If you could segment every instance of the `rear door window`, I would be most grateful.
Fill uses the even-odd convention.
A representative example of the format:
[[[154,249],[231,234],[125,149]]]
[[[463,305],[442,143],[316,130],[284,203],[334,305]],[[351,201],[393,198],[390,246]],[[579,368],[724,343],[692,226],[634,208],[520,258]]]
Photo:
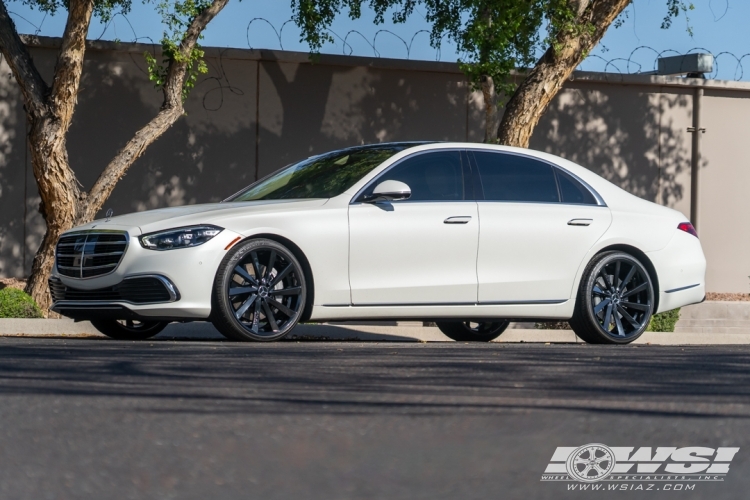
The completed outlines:
[[[560,197],[553,167],[549,164],[526,156],[500,152],[473,151],[486,202],[487,201],[553,203],[560,202]]]
[[[590,191],[583,185],[573,177],[559,169],[556,169],[556,172],[563,203],[574,204],[584,204],[597,205],[597,201]]]

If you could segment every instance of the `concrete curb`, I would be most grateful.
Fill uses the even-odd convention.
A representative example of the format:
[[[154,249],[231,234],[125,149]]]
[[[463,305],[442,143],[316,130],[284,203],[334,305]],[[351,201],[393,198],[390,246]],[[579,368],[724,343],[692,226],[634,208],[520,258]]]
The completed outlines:
[[[301,341],[314,340],[344,340],[410,342],[452,342],[435,327],[423,327],[418,323],[409,322],[393,324],[299,324],[288,339]],[[107,339],[88,322],[76,323],[68,319],[0,319],[0,337],[94,338]],[[646,332],[634,344],[667,345],[725,345],[750,344],[750,335],[730,333],[672,333]],[[496,341],[504,343],[582,343],[571,330],[541,330],[513,328],[503,333]],[[194,322],[192,323],[172,323],[154,339],[205,340],[221,341],[225,338],[208,322]]]
[[[681,334],[691,333],[714,334],[750,335],[750,301],[707,301],[700,304],[692,305],[681,309],[680,318],[676,325],[675,332]]]

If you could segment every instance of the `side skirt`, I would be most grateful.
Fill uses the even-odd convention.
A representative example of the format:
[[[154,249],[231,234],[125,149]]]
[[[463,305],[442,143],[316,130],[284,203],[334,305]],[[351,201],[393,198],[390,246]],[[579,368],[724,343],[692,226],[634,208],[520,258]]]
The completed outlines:
[[[362,306],[340,305],[317,305],[313,307],[311,321],[373,320],[383,320],[396,319],[400,320],[439,319],[486,319],[509,318],[545,319],[554,320],[568,320],[573,316],[574,301],[568,299],[559,301],[509,302],[486,304],[438,304],[390,305],[370,305]]]

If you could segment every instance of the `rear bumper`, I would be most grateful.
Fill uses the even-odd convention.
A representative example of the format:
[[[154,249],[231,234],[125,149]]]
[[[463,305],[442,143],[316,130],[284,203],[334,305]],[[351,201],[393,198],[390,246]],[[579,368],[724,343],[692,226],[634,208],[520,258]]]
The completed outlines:
[[[676,231],[675,235],[667,246],[659,251],[646,253],[656,269],[659,288],[659,304],[657,313],[666,311],[703,301],[706,294],[705,283],[706,261],[699,239],[682,231]]]

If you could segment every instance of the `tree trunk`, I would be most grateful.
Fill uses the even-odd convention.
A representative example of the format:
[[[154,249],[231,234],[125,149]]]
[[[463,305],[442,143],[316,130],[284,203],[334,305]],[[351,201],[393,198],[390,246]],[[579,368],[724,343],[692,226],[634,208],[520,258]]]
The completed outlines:
[[[484,74],[481,79],[481,87],[485,109],[485,132],[484,143],[496,143],[499,125],[498,103],[493,78]]]
[[[32,274],[27,283],[26,290],[46,313],[50,304],[47,280],[54,262],[54,246],[61,233],[73,226],[80,205],[81,197],[78,181],[69,166],[66,145],[66,136],[73,117],[83,64],[86,36],[90,22],[94,4],[93,0],[70,0],[69,12],[51,88],[46,84],[38,72],[25,45],[19,36],[12,21],[8,15],[4,2],[0,1],[0,49],[22,91],[28,121],[30,125],[29,139],[32,165],[41,200],[40,211],[47,223],[47,231],[33,261]]]
[[[485,109],[485,132],[484,143],[496,143],[499,124],[498,105],[498,100],[493,77],[483,73],[480,78],[480,85],[483,96],[483,100]],[[483,5],[480,17],[483,23],[489,28],[493,25],[493,10],[490,5]],[[487,45],[482,45],[480,49],[479,60],[479,64],[486,64],[490,58],[490,52]],[[493,39],[491,34],[487,40],[490,45]]]
[[[46,107],[50,111],[42,117],[30,112],[31,130],[29,136],[33,169],[41,199],[40,210],[46,222],[47,230],[33,261],[32,272],[26,286],[26,292],[33,297],[43,312],[48,311],[51,301],[47,280],[54,264],[55,244],[62,233],[73,227],[78,214],[81,198],[79,183],[69,165],[66,144],[66,137],[73,117],[83,66],[86,38],[94,4],[93,0],[70,0],[69,13]]]
[[[562,33],[557,40],[560,49],[549,48],[519,86],[507,104],[498,132],[498,143],[506,145],[526,148],[537,124],[551,101],[557,94],[575,69],[599,42],[615,18],[630,4],[631,0],[571,0],[571,5],[579,12],[578,23],[589,23],[594,28],[592,33],[578,34]]]
[[[164,103],[159,113],[131,139],[107,166],[89,193],[82,192],[78,181],[68,162],[66,138],[77,102],[77,96],[83,67],[86,39],[95,0],[70,0],[66,25],[51,87],[42,79],[2,0],[0,0],[0,49],[21,89],[30,126],[29,139],[33,171],[41,198],[40,209],[47,226],[47,231],[33,261],[32,272],[25,289],[36,301],[46,315],[51,302],[47,282],[54,263],[55,244],[63,232],[77,225],[89,222],[107,199],[118,182],[137,158],[183,114],[182,91],[191,54],[205,26],[223,9],[229,0],[215,0],[191,21],[179,47],[179,57],[170,61],[164,88]]]
[[[26,292],[30,294],[45,313],[51,304],[47,281],[54,262],[55,244],[62,233],[74,226],[81,199],[81,194],[77,180],[69,166],[65,146],[64,135],[59,135],[59,121],[49,118],[32,120],[29,136],[32,165],[41,198],[40,211],[46,222],[47,230],[33,261],[32,272],[26,286]]]

